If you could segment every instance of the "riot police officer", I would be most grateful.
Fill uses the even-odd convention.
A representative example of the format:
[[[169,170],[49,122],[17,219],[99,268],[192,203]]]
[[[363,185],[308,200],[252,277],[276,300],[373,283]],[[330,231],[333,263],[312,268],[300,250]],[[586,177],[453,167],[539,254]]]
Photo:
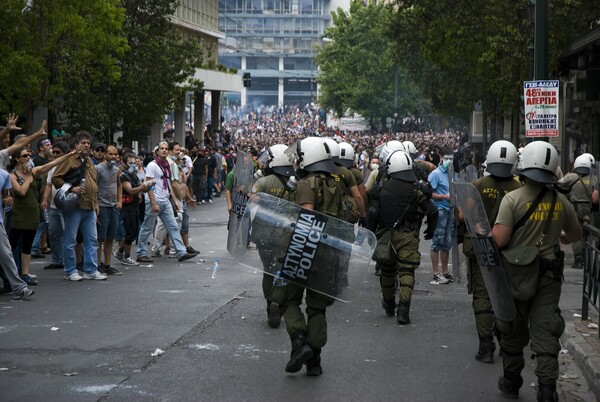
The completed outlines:
[[[290,183],[290,179],[294,174],[293,163],[285,152],[288,146],[281,144],[277,144],[268,148],[266,152],[266,159],[262,171],[264,176],[260,178],[253,184],[252,193],[262,192],[280,198],[290,201],[293,201],[295,190],[292,186],[293,180]],[[267,315],[269,327],[278,328],[281,321],[281,312],[277,303],[273,303],[271,295],[273,286],[273,276],[264,273],[262,283],[263,294],[267,304]],[[276,264],[276,259],[269,244],[269,240],[267,236],[254,236],[253,240],[257,247],[258,252],[266,272],[268,271],[267,264]],[[260,235],[260,229],[255,231]]]
[[[417,159],[419,155],[415,145],[412,141],[402,141],[402,143],[406,151],[410,155],[413,162],[413,171],[416,177],[417,182],[422,182],[420,183],[426,187],[429,174],[437,167],[431,163],[421,159]]]
[[[486,163],[487,175],[474,181],[473,184],[477,189],[480,195],[491,227],[494,224],[500,203],[506,194],[523,186],[512,176],[512,169],[517,160],[517,149],[513,144],[507,141],[501,140],[493,143],[488,149]],[[468,259],[468,267],[469,291],[473,296],[472,303],[477,331],[479,338],[479,348],[475,358],[479,361],[493,364],[495,348],[492,331],[493,323],[493,314],[491,301],[479,266],[473,249],[473,245],[469,234],[466,233],[463,245],[463,252]]]
[[[389,318],[396,314],[398,324],[403,325],[411,323],[409,315],[413,288],[415,283],[414,274],[420,263],[419,241],[421,222],[424,216],[427,216],[427,228],[425,232],[425,239],[431,239],[435,230],[438,214],[437,209],[426,195],[415,186],[416,177],[413,172],[413,162],[409,155],[403,151],[395,151],[389,156],[387,164],[387,174],[389,179],[384,181],[379,192],[380,208],[377,217],[377,238],[381,241],[385,232],[391,232],[391,241],[396,257],[394,264],[381,264],[381,271],[380,284],[383,297],[382,306]],[[398,305],[395,298],[396,284],[397,277],[399,286],[398,297]]]
[[[531,342],[531,350],[536,356],[536,374],[538,378],[538,401],[556,401],[558,397],[556,391],[556,382],[559,373],[558,356],[560,349],[559,338],[564,330],[565,324],[558,306],[560,297],[564,255],[560,250],[561,229],[564,233],[563,241],[578,241],[582,235],[582,230],[577,221],[575,210],[566,197],[547,185],[557,183],[555,174],[558,163],[558,153],[552,145],[544,141],[534,141],[525,146],[518,156],[517,169],[524,181],[524,186],[505,195],[501,203],[492,233],[495,241],[503,256],[503,263],[517,309],[517,318],[510,322],[498,321],[495,326],[502,334],[501,342],[503,365],[503,375],[499,378],[498,387],[507,397],[517,398],[523,382],[521,375],[524,364],[523,349]],[[522,250],[528,253],[515,258]],[[512,268],[507,261],[518,265]]]
[[[576,211],[578,220],[581,225],[590,221],[592,216],[592,208],[593,204],[598,204],[598,192],[594,177],[591,173],[595,167],[595,160],[591,154],[583,154],[575,159],[574,164],[573,172],[566,174],[559,182],[559,188],[567,194]],[[583,269],[584,257],[583,253],[584,245],[583,240],[571,243],[574,257],[574,263],[572,268],[579,269]]]
[[[281,310],[292,345],[291,357],[285,368],[286,372],[298,372],[306,363],[308,376],[318,376],[322,374],[321,359],[321,350],[327,342],[327,331],[326,308],[333,304],[334,298],[306,288],[306,318],[302,312],[301,308],[305,287],[289,282],[282,286],[274,286],[272,293],[272,301],[278,303]],[[297,142],[296,176],[299,180],[296,189],[296,203],[307,210],[313,210],[340,218],[342,210],[342,188],[337,184],[338,179],[335,175],[338,170],[331,158],[331,151],[321,138],[315,137],[309,137]],[[319,260],[319,264],[336,264],[336,256],[332,254],[324,261]]]
[[[384,144],[380,154],[380,164],[377,169],[374,169],[369,176],[365,185],[368,196],[368,202],[369,208],[367,212],[367,221],[366,228],[374,232],[375,232],[377,225],[377,218],[380,207],[379,193],[384,181],[389,178],[386,171],[387,167],[387,161],[390,155],[395,151],[404,151],[405,149],[401,141],[393,140]],[[375,264],[375,275],[380,276],[381,274],[381,268],[380,264]]]

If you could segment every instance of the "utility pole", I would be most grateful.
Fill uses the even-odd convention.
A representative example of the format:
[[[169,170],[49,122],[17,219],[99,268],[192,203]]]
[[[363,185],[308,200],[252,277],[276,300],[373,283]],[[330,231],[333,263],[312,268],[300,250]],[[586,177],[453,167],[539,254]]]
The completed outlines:
[[[535,0],[535,28],[534,51],[534,80],[544,80],[548,79],[548,0]]]

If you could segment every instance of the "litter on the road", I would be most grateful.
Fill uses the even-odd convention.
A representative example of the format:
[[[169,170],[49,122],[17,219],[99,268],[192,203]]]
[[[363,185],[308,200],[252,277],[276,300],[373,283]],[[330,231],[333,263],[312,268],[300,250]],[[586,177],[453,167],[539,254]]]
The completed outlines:
[[[593,329],[598,329],[598,325],[593,323],[590,323],[588,326],[588,328]]]
[[[446,345],[441,345],[442,348],[448,348],[448,346]]]
[[[79,374],[76,372],[72,372],[70,373],[66,373],[63,375],[69,377],[72,376],[76,376]]]
[[[574,312],[573,317],[582,317],[580,314],[576,313],[575,314]]]
[[[158,348],[152,353],[151,354],[152,357],[156,357],[161,355],[165,353],[166,352],[162,350]]]
[[[5,367],[0,367],[0,371],[7,371],[10,369]]]
[[[56,327],[52,327],[51,330],[52,331],[57,331],[61,328]]]

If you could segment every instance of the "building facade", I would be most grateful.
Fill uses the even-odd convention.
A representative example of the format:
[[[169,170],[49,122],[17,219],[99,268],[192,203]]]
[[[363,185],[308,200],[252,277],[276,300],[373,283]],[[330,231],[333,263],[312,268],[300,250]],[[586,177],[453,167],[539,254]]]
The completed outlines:
[[[204,142],[205,102],[205,96],[208,91],[211,102],[210,109],[211,121],[218,123],[212,125],[211,131],[219,129],[220,115],[220,102],[221,94],[226,91],[230,93],[239,93],[242,88],[241,75],[206,69],[197,69],[193,78],[202,81],[204,85],[203,90],[196,93],[190,93],[183,96],[173,112],[175,136],[175,140],[181,144],[185,144],[186,107],[189,109],[194,126],[194,136],[202,143]],[[171,18],[171,22],[184,32],[187,36],[192,37],[202,43],[205,50],[205,62],[213,61],[213,65],[218,64],[218,41],[225,38],[224,33],[219,31],[219,0],[181,0],[180,4],[175,13]],[[162,121],[153,125],[150,143],[154,144],[161,140],[163,135]]]
[[[318,89],[316,81],[318,74],[314,61],[317,46],[321,44],[324,32],[331,20],[330,13],[332,9],[339,7],[349,7],[349,1],[311,0],[219,0],[220,30],[226,35],[219,43],[219,61],[226,66],[236,68],[242,73],[251,73],[251,86],[243,89],[240,94],[227,94],[229,104],[246,105],[280,105],[305,104],[316,100]]]

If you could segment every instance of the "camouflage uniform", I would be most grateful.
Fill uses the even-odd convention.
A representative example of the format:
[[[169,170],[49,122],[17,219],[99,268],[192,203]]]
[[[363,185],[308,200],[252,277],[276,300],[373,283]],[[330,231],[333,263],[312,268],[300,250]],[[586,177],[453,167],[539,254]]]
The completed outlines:
[[[490,363],[494,361],[493,355],[495,350],[492,331],[493,323],[493,314],[491,301],[481,272],[481,269],[476,260],[470,235],[466,232],[463,245],[463,252],[468,259],[468,263],[469,293],[472,293],[473,299],[472,305],[474,313],[476,326],[480,341],[479,349],[475,359]],[[486,214],[492,226],[496,217],[501,199],[510,192],[523,186],[512,178],[506,179],[502,179],[492,176],[487,176],[474,181],[473,184],[479,192],[485,209]]]

